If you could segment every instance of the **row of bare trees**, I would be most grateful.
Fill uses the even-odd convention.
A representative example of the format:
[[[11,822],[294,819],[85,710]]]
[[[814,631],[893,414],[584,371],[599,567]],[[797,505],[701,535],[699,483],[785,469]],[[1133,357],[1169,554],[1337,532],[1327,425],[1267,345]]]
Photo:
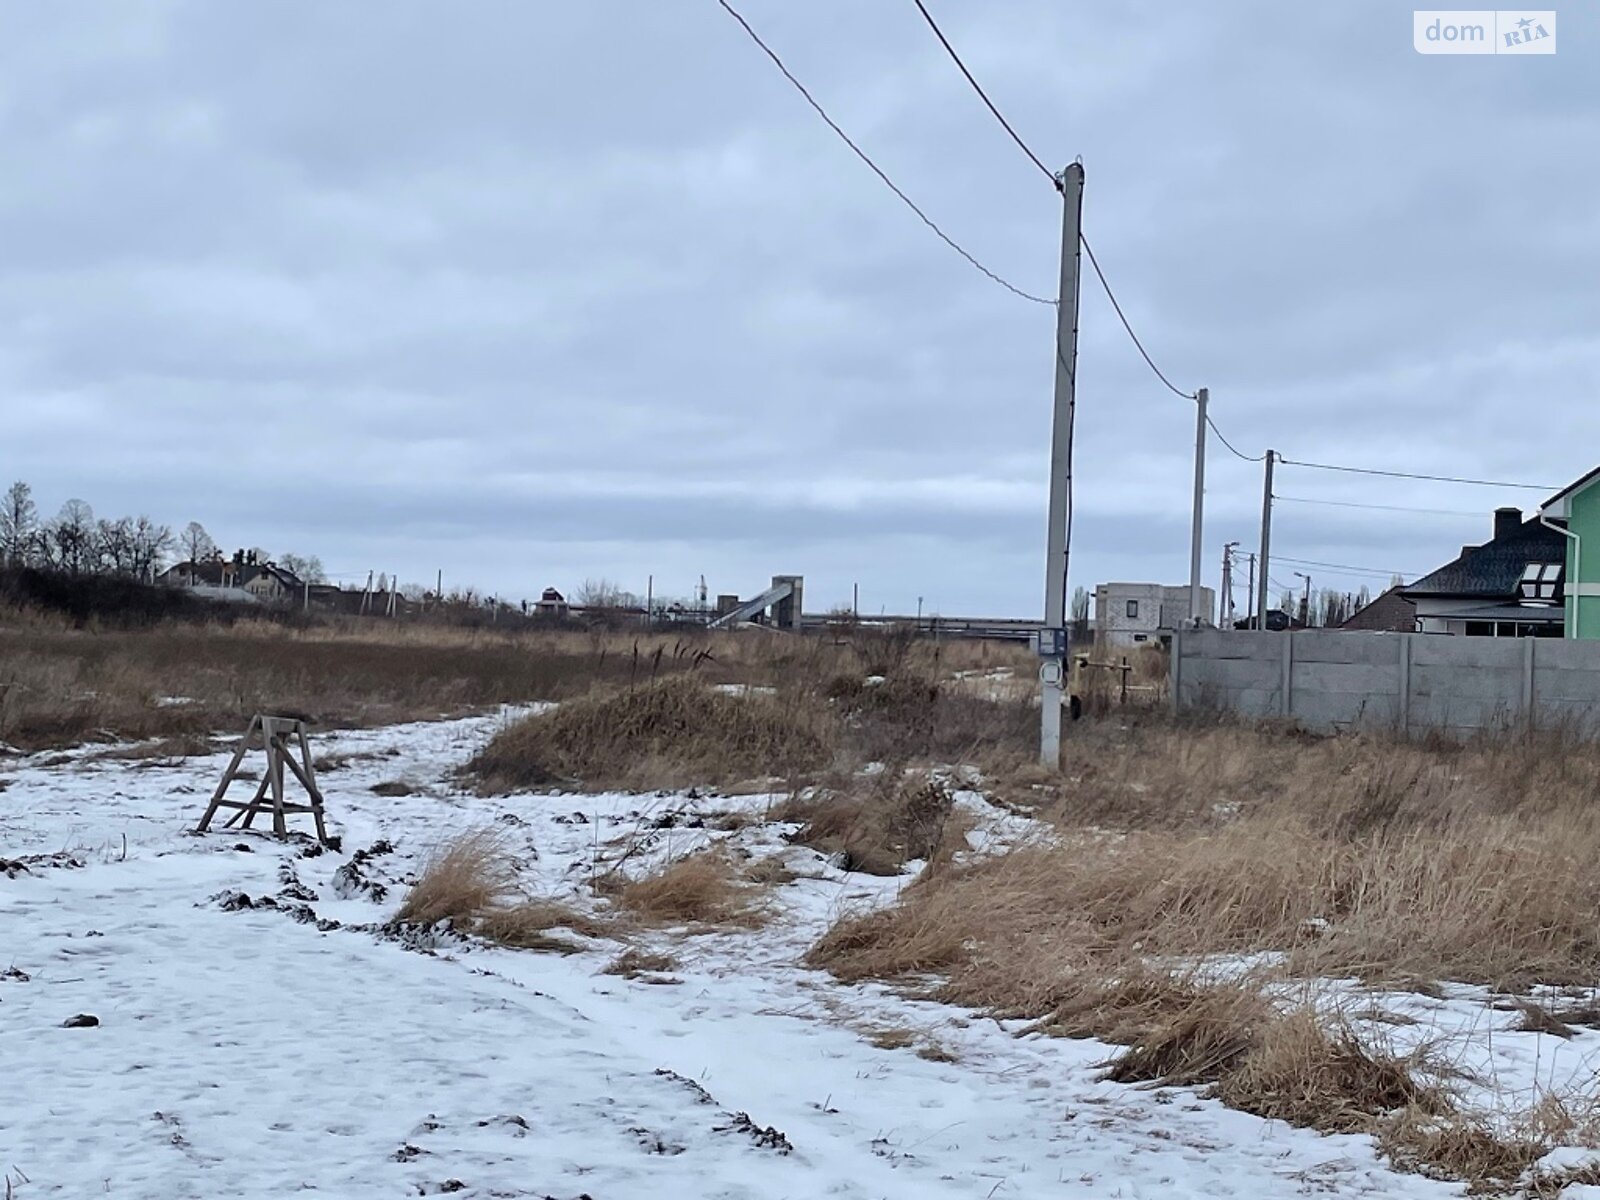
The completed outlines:
[[[9,567],[36,566],[56,569],[71,574],[112,574],[152,580],[176,544],[171,529],[144,516],[97,520],[90,505],[81,499],[68,499],[54,519],[41,520],[29,486],[19,481],[6,490],[0,510],[0,562]]]
[[[90,505],[81,499],[69,499],[52,519],[42,519],[28,483],[18,481],[7,489],[0,504],[0,568],[38,567],[76,575],[118,575],[152,582],[172,559],[202,563],[218,554],[218,546],[200,523],[192,520],[179,534],[145,516],[97,519]],[[286,554],[276,559],[278,564],[310,583],[323,582],[323,570],[318,558]],[[266,562],[272,557],[262,550],[252,550],[255,561]]]

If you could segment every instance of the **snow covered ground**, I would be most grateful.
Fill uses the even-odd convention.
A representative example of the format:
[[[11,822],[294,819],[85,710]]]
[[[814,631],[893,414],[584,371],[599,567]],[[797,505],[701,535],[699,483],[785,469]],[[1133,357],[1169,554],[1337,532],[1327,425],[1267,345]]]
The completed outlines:
[[[718,1197],[878,1198],[1450,1196],[1461,1188],[1389,1171],[1363,1136],[1328,1137],[1243,1115],[1183,1089],[1136,1089],[1098,1081],[1105,1044],[1016,1035],[1016,1027],[872,986],[847,987],[798,965],[803,950],[847,907],[886,903],[906,881],[842,874],[765,823],[723,833],[706,827],[731,810],[764,811],[771,797],[468,795],[451,775],[494,730],[496,717],[319,736],[315,752],[349,759],[321,776],[341,854],[231,831],[190,834],[227,756],[172,761],[111,759],[94,750],[0,761],[0,858],[29,860],[29,871],[0,877],[0,1164],[17,1200],[51,1197],[392,1197],[435,1194],[606,1200]],[[569,957],[455,941],[423,946],[381,933],[423,857],[455,831],[499,827],[518,851],[529,892],[593,909],[585,879],[626,852],[631,866],[678,856],[715,837],[755,856],[780,856],[801,877],[775,890],[776,918],[762,929],[723,933],[649,932],[631,944],[678,960],[671,973],[630,980],[601,972],[623,947],[595,939]],[[1429,1021],[1470,1023],[1468,1054],[1492,1056],[1487,1077],[1506,1087],[1585,1067],[1599,1041],[1506,1032],[1516,1018],[1465,994],[1429,1005]],[[965,794],[980,820],[974,843],[1002,844],[1027,826]],[[379,783],[405,783],[411,795],[375,795]]]

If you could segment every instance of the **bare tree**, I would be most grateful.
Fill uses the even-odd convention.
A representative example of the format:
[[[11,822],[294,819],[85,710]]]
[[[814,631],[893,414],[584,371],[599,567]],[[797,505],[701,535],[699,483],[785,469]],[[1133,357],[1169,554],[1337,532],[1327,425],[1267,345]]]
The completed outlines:
[[[56,566],[73,574],[85,573],[94,569],[98,556],[96,544],[96,530],[92,508],[80,499],[73,498],[67,501],[46,531],[45,540],[51,562]]]
[[[104,574],[123,575],[134,575],[133,523],[130,518],[125,517],[114,521],[102,519],[95,523],[93,564],[90,569]]]
[[[216,544],[204,527],[198,521],[190,521],[179,536],[178,544],[187,562],[199,562],[211,557],[216,552]]]
[[[142,514],[131,522],[130,537],[129,567],[132,574],[147,582],[152,582],[175,544],[175,540],[170,527],[156,523]]]
[[[613,609],[637,607],[641,604],[637,596],[622,589],[609,579],[587,579],[574,594],[571,602],[576,606],[595,609]]]
[[[39,526],[37,508],[32,498],[30,485],[19,481],[12,484],[5,494],[0,511],[0,564],[13,567],[26,565],[36,554]]]
[[[320,559],[316,556],[304,557],[290,552],[282,555],[276,560],[278,565],[289,571],[304,582],[318,584],[326,582],[326,578]]]
[[[1071,600],[1070,613],[1071,626],[1075,639],[1081,641],[1087,638],[1089,630],[1090,595],[1086,588],[1079,586],[1074,589]]]

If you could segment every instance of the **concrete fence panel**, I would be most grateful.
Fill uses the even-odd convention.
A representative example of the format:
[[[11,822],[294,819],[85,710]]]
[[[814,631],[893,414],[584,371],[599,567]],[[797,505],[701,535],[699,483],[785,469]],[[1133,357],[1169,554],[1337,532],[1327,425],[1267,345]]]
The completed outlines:
[[[1519,727],[1565,727],[1600,737],[1600,643],[1539,639],[1498,639],[1326,630],[1275,632],[1205,630],[1179,633],[1172,652],[1172,703],[1176,710],[1217,709],[1252,718],[1284,717],[1313,730],[1396,729],[1405,732],[1437,731],[1456,736]]]

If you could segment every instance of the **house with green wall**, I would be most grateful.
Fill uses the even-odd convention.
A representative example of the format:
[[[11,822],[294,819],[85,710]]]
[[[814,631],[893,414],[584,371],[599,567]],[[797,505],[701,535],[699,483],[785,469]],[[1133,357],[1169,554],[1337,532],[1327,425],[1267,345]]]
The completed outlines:
[[[1565,636],[1569,638],[1600,639],[1600,466],[1544,502],[1539,513],[1541,521],[1558,523],[1567,538],[1567,552],[1564,576],[1565,586]]]

